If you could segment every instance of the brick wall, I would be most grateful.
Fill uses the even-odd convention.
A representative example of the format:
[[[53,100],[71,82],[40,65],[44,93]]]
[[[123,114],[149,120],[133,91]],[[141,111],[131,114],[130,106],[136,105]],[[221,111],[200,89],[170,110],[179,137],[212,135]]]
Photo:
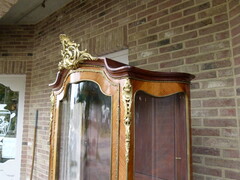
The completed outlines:
[[[240,12],[239,0],[154,0],[102,0],[96,1],[88,0],[84,3],[74,1],[36,25],[35,29],[30,98],[31,109],[27,109],[28,117],[28,142],[32,142],[35,111],[39,109],[39,124],[37,140],[37,151],[34,174],[34,179],[47,179],[48,169],[49,147],[48,143],[49,115],[50,104],[49,100],[50,90],[47,85],[54,81],[57,70],[57,65],[61,58],[60,54],[61,46],[58,35],[64,32],[76,42],[80,43],[82,49],[88,49],[91,54],[97,56],[128,48],[130,65],[137,66],[141,68],[158,71],[176,71],[194,73],[196,77],[192,84],[192,122],[193,144],[193,161],[194,179],[199,180],[232,179],[239,179],[240,169],[240,145],[239,124],[240,84],[240,50],[240,28],[239,16]],[[30,174],[31,160],[31,147],[28,147],[28,154],[23,159],[24,168],[22,178],[23,179]],[[1,54],[5,53],[0,45]]]
[[[240,1],[233,0],[228,2],[230,32],[231,42],[232,54],[234,70],[233,72],[235,81],[236,106],[237,106],[236,110],[237,120],[237,126],[231,131],[234,132],[232,131],[238,132],[238,137],[240,140],[240,118],[239,120],[240,112],[240,108],[239,110],[240,102],[239,96],[240,94],[240,70],[240,39]],[[220,161],[224,162],[224,161],[228,164],[233,163],[234,165],[232,166],[237,166],[238,170],[235,169],[237,168],[227,169],[225,172],[225,177],[232,179],[239,179],[240,177],[240,165],[239,161],[240,157],[240,143],[239,143],[237,148],[223,151],[224,158],[225,157],[229,159],[223,159]]]

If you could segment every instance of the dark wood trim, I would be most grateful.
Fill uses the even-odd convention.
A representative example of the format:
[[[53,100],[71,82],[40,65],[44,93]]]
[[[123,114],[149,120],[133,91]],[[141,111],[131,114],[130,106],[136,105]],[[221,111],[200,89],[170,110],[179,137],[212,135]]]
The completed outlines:
[[[91,61],[87,61],[89,60],[83,62],[81,67],[79,68],[86,66],[96,66],[101,67],[106,70],[107,73],[113,78],[121,78],[128,77],[134,79],[139,79],[149,81],[164,81],[175,82],[190,83],[190,81],[196,76],[187,73],[171,72],[159,72],[146,70],[131,66],[122,63],[106,58],[98,58],[98,60]],[[54,89],[58,89],[62,84],[63,80],[70,70],[63,69],[65,70],[62,70],[57,73],[57,77],[54,83],[48,85]]]

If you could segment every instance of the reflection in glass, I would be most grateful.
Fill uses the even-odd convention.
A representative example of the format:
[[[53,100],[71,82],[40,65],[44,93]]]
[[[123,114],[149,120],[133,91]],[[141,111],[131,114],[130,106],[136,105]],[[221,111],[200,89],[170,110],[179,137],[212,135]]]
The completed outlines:
[[[83,81],[77,84],[69,84],[66,96],[60,104],[60,116],[61,126],[60,131],[61,131],[59,139],[60,140],[59,159],[59,175],[58,179],[65,180],[106,180],[110,179],[111,141],[111,97],[103,94],[96,83],[88,81]]]
[[[180,144],[177,144],[176,137],[180,128],[184,135],[184,129],[181,129],[181,127],[185,127],[185,111],[184,107],[185,99],[184,93],[179,93],[165,97],[155,97],[145,93],[141,91],[136,93],[135,100],[135,167],[135,171],[134,175],[136,180],[172,180],[176,179],[175,175],[176,171],[175,157],[182,153],[183,160],[187,152],[177,152],[175,147]],[[183,135],[181,141],[185,145],[185,138]],[[185,171],[187,169],[184,165]]]
[[[3,163],[10,159],[14,159],[16,154],[15,155],[16,149],[16,137],[17,131],[16,133],[17,127],[17,108],[19,96],[19,92],[12,91],[9,87],[7,87],[2,84],[0,84],[0,163]]]

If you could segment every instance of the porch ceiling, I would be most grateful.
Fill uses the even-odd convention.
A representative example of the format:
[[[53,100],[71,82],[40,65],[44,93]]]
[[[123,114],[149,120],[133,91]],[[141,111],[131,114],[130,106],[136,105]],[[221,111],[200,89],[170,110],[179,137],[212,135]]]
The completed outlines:
[[[0,8],[0,24],[22,24],[26,25],[35,24],[42,20],[57,10],[64,6],[68,3],[72,1],[73,0],[17,0],[1,0],[4,8]]]

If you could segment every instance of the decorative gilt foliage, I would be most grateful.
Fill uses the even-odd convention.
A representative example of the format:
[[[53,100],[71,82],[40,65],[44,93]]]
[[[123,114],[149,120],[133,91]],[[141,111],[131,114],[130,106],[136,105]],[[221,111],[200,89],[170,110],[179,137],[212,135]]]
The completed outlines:
[[[125,152],[126,150],[125,156],[127,164],[128,164],[129,160],[129,156],[130,142],[130,130],[132,115],[131,115],[132,97],[132,87],[129,79],[127,79],[123,88],[123,98],[125,111],[124,116],[125,134]]]
[[[54,119],[53,116],[54,118],[55,105],[55,101],[56,101],[53,91],[50,96],[51,106],[50,113],[50,117],[49,132],[49,141],[50,143],[52,138],[53,132],[52,134],[53,128],[54,127],[52,127],[54,123],[53,124]]]
[[[81,63],[82,63],[86,60],[97,60],[97,58],[93,57],[88,53],[87,54],[86,50],[82,51],[81,52],[78,48],[80,45],[69,39],[65,34],[61,34],[59,37],[63,47],[63,50],[61,50],[61,55],[63,56],[63,60],[60,62],[59,63],[58,68],[59,66],[59,70],[66,69],[77,69]]]

